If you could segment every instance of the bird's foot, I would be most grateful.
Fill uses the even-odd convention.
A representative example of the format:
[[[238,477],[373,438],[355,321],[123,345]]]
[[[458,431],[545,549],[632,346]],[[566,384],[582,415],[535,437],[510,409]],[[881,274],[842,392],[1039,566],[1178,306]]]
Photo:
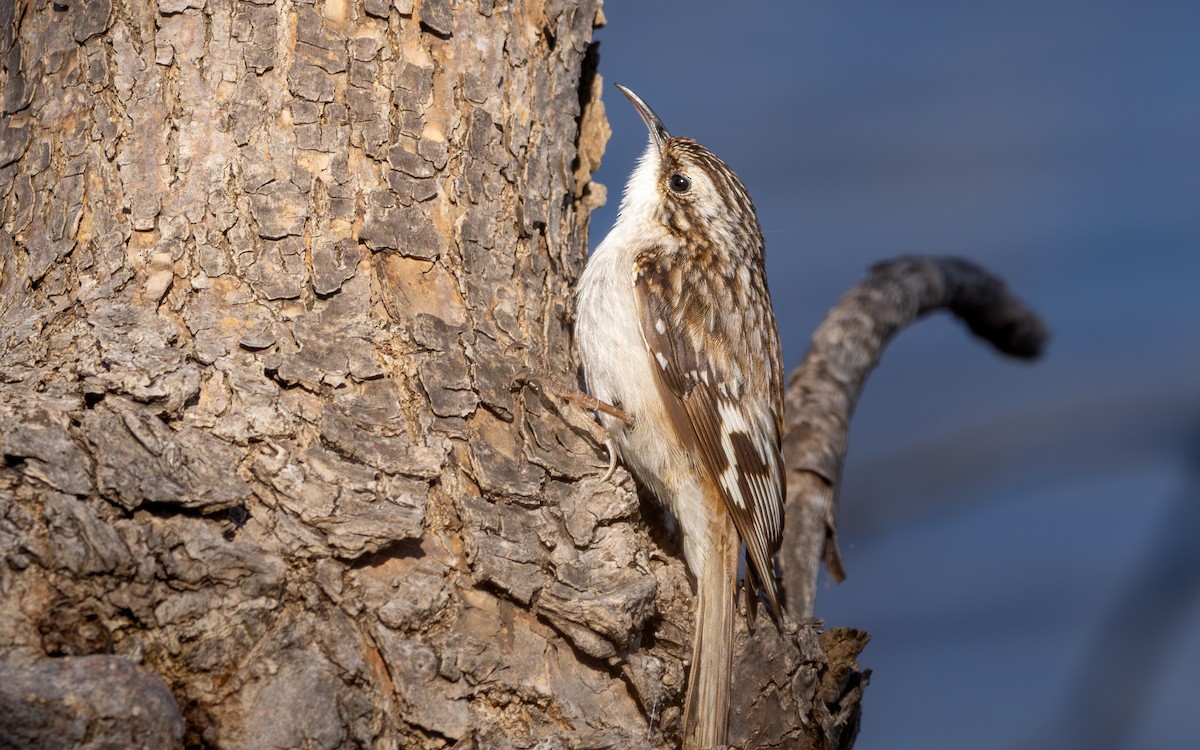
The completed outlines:
[[[552,397],[571,405],[584,412],[602,412],[630,426],[634,426],[634,419],[625,411],[572,387],[557,382],[554,378],[543,373],[538,373],[527,367],[519,371],[514,376],[510,387],[515,391],[528,386],[543,396]],[[598,445],[605,449],[608,459],[606,470],[600,482],[607,482],[614,475],[617,464],[617,452],[611,434],[592,418],[581,422],[591,439]],[[580,424],[575,420],[568,420],[573,424]]]
[[[635,420],[631,415],[619,408],[581,391],[571,391],[567,392],[554,392],[556,396],[587,411],[597,411],[617,419],[630,427],[635,426]]]

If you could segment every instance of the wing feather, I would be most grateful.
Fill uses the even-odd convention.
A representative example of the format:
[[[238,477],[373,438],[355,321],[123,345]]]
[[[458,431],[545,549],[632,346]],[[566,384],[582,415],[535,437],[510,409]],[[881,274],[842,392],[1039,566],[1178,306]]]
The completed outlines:
[[[777,619],[782,615],[771,561],[781,542],[785,474],[780,449],[782,377],[779,367],[778,340],[768,302],[765,316],[745,318],[747,326],[770,324],[769,332],[722,327],[717,323],[736,311],[714,308],[718,297],[709,290],[690,288],[668,261],[650,253],[641,255],[635,268],[634,281],[642,332],[649,353],[658,365],[660,391],[676,431],[699,458],[698,467],[718,490],[746,548],[751,570],[747,578],[752,588],[762,587]],[[767,351],[760,352],[764,362],[739,362],[735,352],[755,351],[753,341],[765,335]],[[768,370],[762,377],[755,377],[755,367]]]

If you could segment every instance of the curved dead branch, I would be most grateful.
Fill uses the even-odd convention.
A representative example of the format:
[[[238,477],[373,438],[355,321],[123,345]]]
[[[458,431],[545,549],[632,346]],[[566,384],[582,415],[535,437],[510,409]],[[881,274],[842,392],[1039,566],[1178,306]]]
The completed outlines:
[[[788,468],[787,524],[781,561],[790,612],[801,618],[813,617],[817,574],[821,559],[838,582],[845,576],[838,550],[835,524],[837,492],[847,445],[850,418],[868,376],[892,336],[927,313],[944,309],[961,319],[973,333],[1007,356],[1031,360],[1041,355],[1049,336],[1046,326],[1034,312],[1009,292],[1003,281],[968,260],[944,257],[903,257],[873,265],[867,277],[841,299],[816,330],[802,364],[792,373],[786,394],[783,448]]]

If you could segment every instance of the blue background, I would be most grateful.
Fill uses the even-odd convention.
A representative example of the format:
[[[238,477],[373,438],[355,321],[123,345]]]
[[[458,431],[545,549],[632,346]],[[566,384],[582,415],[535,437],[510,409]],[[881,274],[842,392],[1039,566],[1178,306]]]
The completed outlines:
[[[694,136],[737,170],[756,201],[767,241],[769,275],[789,369],[798,362],[820,317],[876,260],[908,253],[963,255],[998,273],[1047,319],[1055,335],[1047,357],[1033,366],[1001,359],[943,315],[922,322],[896,339],[870,380],[853,422],[839,525],[849,580],[820,592],[817,614],[829,624],[865,628],[873,637],[860,662],[873,670],[858,749],[1143,748],[1190,750],[1200,747],[1200,283],[1200,2],[846,2],[730,3],[609,1],[604,10],[610,25],[597,32],[612,138],[597,179],[609,187],[609,204],[593,216],[593,248],[610,228],[625,178],[646,142],[645,126],[610,83],[623,82],[644,97],[674,134]]]

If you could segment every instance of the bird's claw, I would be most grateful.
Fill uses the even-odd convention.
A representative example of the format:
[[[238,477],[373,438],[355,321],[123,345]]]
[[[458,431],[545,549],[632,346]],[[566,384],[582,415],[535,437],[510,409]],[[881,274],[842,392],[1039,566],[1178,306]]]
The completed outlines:
[[[531,387],[540,391],[540,384],[537,379],[536,373],[530,367],[522,367],[515,371],[509,383],[509,390],[514,393],[521,390],[526,387]]]
[[[607,437],[603,443],[608,455],[608,465],[605,474],[601,477],[600,482],[603,483],[608,482],[614,476],[617,465],[617,454],[614,441],[611,437]]]
[[[510,390],[516,392],[528,386],[540,394],[553,396],[584,411],[596,411],[606,414],[619,420],[628,426],[633,426],[634,420],[628,413],[588,394],[554,383],[546,385],[547,376],[528,367],[522,367],[514,373],[510,382]],[[607,482],[614,476],[618,463],[617,453],[614,440],[605,428],[589,418],[590,431],[596,442],[604,446],[608,456],[607,468],[600,482]]]

